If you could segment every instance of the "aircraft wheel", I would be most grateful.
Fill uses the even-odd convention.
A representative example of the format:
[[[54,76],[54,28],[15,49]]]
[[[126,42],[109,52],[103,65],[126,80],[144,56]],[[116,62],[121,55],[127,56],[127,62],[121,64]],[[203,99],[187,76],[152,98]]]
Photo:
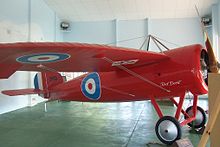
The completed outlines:
[[[206,122],[206,116],[205,112],[201,107],[197,106],[196,119],[192,122],[191,122],[187,124],[191,127],[197,128],[200,128],[204,126]],[[187,112],[189,116],[192,116],[193,114],[193,107],[191,106],[186,109],[186,114]],[[185,119],[187,119],[187,118],[185,115]]]
[[[181,128],[180,123],[173,117],[169,116],[165,116],[161,118],[160,118],[156,124],[155,130],[156,132],[156,134],[160,141],[164,143],[165,144],[170,145],[176,141],[177,140],[181,138],[182,131]]]

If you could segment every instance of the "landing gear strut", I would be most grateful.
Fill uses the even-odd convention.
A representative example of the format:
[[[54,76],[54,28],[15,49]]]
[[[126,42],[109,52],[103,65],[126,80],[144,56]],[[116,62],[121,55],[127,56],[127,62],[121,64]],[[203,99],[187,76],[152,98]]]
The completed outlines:
[[[183,94],[179,97],[179,101],[177,101],[173,98],[170,98],[171,102],[173,102],[174,106],[175,104],[177,108],[175,115],[175,117],[169,116],[164,116],[161,110],[154,97],[152,97],[150,98],[151,102],[155,109],[159,117],[160,118],[156,124],[155,128],[156,134],[159,140],[164,143],[169,145],[173,143],[177,140],[181,138],[182,130],[181,132],[181,127],[185,125],[193,126],[192,125],[192,124],[196,125],[193,127],[198,128],[199,128],[204,126],[206,121],[206,117],[205,113],[203,109],[197,106],[198,97],[199,96],[194,94],[193,106],[189,107],[186,111],[182,109],[185,96],[185,93],[181,93]],[[177,121],[180,119],[180,114],[182,113],[186,119],[181,122]]]

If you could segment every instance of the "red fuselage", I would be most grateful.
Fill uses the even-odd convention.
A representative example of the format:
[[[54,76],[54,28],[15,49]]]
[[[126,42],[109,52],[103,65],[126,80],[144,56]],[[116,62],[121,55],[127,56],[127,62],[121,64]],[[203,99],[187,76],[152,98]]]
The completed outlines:
[[[52,88],[49,98],[57,98],[65,100],[76,101],[85,101],[106,102],[147,100],[151,97],[161,98],[168,98],[176,96],[180,96],[183,92],[189,91],[197,95],[206,94],[208,91],[207,86],[204,81],[202,73],[200,67],[200,61],[201,51],[205,49],[200,45],[193,45],[162,52],[170,58],[162,61],[150,64],[140,66],[129,69],[133,72],[148,80],[149,80],[165,89],[170,91],[166,91],[136,77],[121,69],[118,69],[118,71],[106,72],[101,72],[97,73],[100,79],[100,97],[96,100],[91,99],[85,96],[82,91],[82,81],[88,74],[78,77],[72,80],[56,86]],[[62,91],[57,93],[53,93],[53,91]]]

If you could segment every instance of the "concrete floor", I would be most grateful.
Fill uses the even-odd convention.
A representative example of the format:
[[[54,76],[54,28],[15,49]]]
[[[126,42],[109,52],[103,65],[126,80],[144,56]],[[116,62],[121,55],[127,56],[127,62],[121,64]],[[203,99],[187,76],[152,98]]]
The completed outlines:
[[[81,147],[146,147],[148,142],[156,142],[160,143],[155,134],[154,127],[158,118],[154,109],[149,101],[118,103],[90,103],[68,102],[55,102],[47,103],[48,108],[48,112],[44,113],[44,103],[39,104],[31,108],[25,108],[5,114],[0,115],[0,146],[7,147]],[[183,137],[189,137],[195,147],[197,145],[200,139],[199,135],[189,133],[189,127],[183,127]],[[171,106],[161,106],[166,116],[174,113],[175,108]],[[207,101],[205,100],[198,102],[203,105],[207,109]],[[166,146],[157,144],[155,145],[148,145],[153,147]],[[189,101],[184,104],[189,106]]]

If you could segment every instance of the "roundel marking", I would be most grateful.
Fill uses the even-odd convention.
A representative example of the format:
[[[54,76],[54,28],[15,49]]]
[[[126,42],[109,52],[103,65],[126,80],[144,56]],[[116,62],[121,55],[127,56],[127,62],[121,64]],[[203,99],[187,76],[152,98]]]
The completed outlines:
[[[95,93],[96,87],[94,79],[91,78],[87,80],[85,84],[85,90],[90,94],[94,94]]]
[[[41,53],[37,54],[31,54],[22,56],[17,58],[16,61],[22,63],[34,64],[45,63],[50,63],[60,61],[66,60],[66,59],[70,58],[70,55],[69,54],[61,53]]]
[[[98,73],[95,72],[93,73],[88,74],[82,81],[81,84],[81,90],[83,94],[83,95],[92,100],[98,100],[101,96],[101,85],[100,78]]]

